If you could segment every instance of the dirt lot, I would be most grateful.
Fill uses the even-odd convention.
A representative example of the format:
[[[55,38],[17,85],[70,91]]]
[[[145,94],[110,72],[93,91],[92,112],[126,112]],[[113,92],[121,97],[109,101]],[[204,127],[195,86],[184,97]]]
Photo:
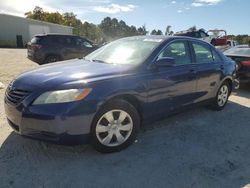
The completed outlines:
[[[0,187],[123,187],[220,187],[244,187],[250,183],[250,86],[243,86],[236,95],[230,97],[230,102],[223,112],[217,112],[201,107],[171,117],[143,128],[136,143],[122,152],[110,154],[101,154],[95,151],[89,146],[62,146],[24,138],[13,133],[7,124],[4,113],[3,105],[4,89],[0,89]],[[26,51],[14,49],[0,49],[0,81],[7,85],[10,80],[20,73],[38,66],[26,59]]]

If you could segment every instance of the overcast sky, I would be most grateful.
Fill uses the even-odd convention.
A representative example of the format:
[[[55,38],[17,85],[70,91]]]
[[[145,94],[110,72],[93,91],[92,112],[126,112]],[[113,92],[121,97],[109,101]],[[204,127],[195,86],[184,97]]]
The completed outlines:
[[[99,24],[102,19],[107,16],[113,17],[124,20],[128,25],[134,25],[138,27],[144,24],[148,30],[156,29],[160,29],[164,32],[167,25],[172,25],[172,29],[175,31],[183,30],[195,25],[199,28],[212,29],[226,29],[229,34],[250,34],[250,26],[249,22],[250,14],[250,0],[171,0],[95,0],[0,0],[0,13],[13,14],[13,15],[24,16],[24,13],[33,10],[35,6],[40,6],[46,11],[52,12],[57,11],[61,13],[66,12],[74,12],[80,20]]]

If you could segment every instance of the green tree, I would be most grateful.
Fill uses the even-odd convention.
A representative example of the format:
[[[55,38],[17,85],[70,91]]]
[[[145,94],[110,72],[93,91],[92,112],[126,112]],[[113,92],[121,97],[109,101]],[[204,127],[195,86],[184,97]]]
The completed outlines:
[[[150,34],[152,35],[156,35],[157,33],[158,32],[154,29],[155,30],[152,30]]]
[[[132,27],[131,25],[129,31],[128,36],[133,36],[137,35],[137,28],[136,27],[132,25]]]
[[[63,17],[64,21],[63,24],[68,26],[75,27],[81,27],[79,26],[83,23],[78,19],[75,17],[78,16],[71,12],[65,12],[67,13],[63,13]]]
[[[138,35],[142,35],[147,33],[146,28],[145,26],[140,28],[139,27],[139,31],[135,26],[129,26],[122,20],[119,21],[115,18],[111,19],[110,17],[107,17],[103,19],[100,24],[99,27],[101,30],[106,41],[111,41],[120,38],[130,36]]]
[[[162,31],[161,30],[157,30],[156,32],[155,28],[153,31],[152,29],[151,35],[163,35]]]
[[[64,19],[62,15],[60,13],[56,12],[52,13],[44,12],[43,15],[43,21],[44,21],[57,24],[64,24]]]
[[[38,6],[36,6],[32,12],[30,11],[25,13],[26,18],[34,19],[37,20],[44,21],[44,12],[42,8]]]
[[[139,27],[137,31],[138,35],[145,35],[149,32],[146,30],[146,26],[144,25],[140,27]]]
[[[86,37],[91,40],[97,43],[102,42],[103,40],[103,34],[100,28],[97,26],[91,23],[85,22],[80,26],[78,35]]]

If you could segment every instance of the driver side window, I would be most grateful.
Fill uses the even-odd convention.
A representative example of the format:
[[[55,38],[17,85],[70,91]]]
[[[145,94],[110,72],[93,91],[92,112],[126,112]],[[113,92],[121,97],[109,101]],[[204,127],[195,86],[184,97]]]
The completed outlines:
[[[178,65],[189,64],[191,63],[191,59],[190,57],[187,43],[183,41],[177,41],[179,42],[174,42],[169,45],[162,51],[158,57],[158,59],[164,58],[165,57],[169,57],[174,59],[175,60],[175,64]]]

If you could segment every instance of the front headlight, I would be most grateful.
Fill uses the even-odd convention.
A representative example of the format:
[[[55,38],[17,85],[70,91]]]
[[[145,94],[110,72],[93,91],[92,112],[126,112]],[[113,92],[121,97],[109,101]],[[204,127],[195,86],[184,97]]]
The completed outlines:
[[[76,101],[80,100],[84,98],[90,93],[92,89],[90,88],[87,88],[83,89],[74,89],[62,90],[52,91],[46,92],[40,95],[33,103],[33,105],[44,104],[62,103]]]

